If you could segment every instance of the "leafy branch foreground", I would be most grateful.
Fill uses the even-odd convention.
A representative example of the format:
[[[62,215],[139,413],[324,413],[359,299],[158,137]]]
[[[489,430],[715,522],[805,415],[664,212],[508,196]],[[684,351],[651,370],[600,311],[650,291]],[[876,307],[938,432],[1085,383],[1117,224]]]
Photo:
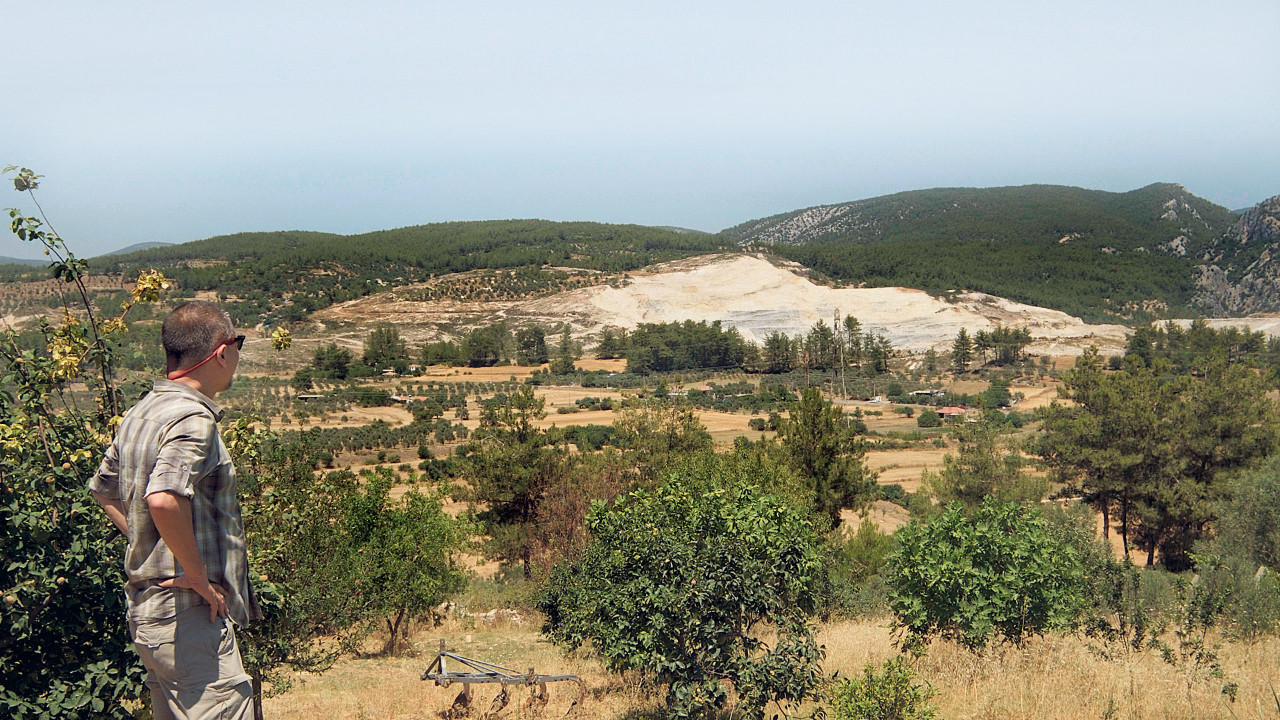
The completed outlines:
[[[124,548],[84,489],[119,417],[119,395],[112,367],[120,335],[125,332],[124,315],[134,303],[156,301],[167,283],[158,273],[143,273],[120,317],[104,321],[89,300],[84,281],[85,263],[74,256],[45,220],[10,210],[10,230],[21,240],[40,244],[50,258],[53,275],[71,286],[81,305],[64,302],[61,325],[42,324],[46,353],[21,349],[11,329],[0,340],[0,549],[0,596],[0,709],[6,717],[128,717],[121,700],[136,700],[143,694],[142,671],[127,631],[119,560]],[[15,189],[32,195],[41,178],[28,169],[13,168]],[[74,381],[84,382],[94,406],[85,410],[68,387]]]

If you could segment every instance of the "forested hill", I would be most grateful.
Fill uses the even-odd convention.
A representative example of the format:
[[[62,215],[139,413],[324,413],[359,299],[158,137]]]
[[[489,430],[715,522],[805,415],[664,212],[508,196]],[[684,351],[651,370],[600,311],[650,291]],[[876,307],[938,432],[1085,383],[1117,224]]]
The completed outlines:
[[[681,232],[643,226],[533,220],[511,220],[443,223],[408,227],[349,236],[297,231],[236,234],[120,255],[94,258],[90,264],[95,271],[135,273],[141,268],[156,267],[177,280],[184,294],[211,289],[239,299],[230,306],[240,322],[256,320],[256,316],[296,319],[306,312],[392,286],[425,280],[434,275],[476,269],[552,265],[622,272],[655,263],[722,250],[732,245],[721,236]]]
[[[1046,185],[980,189],[950,188],[915,191],[846,203],[814,207],[752,221],[726,230],[721,234],[742,246],[766,247],[839,280],[874,286],[903,285],[940,293],[968,288],[1069,312],[1090,320],[1139,320],[1149,317],[1192,313],[1197,265],[1232,226],[1238,216],[1173,184],[1153,184],[1130,192],[1119,193]]]

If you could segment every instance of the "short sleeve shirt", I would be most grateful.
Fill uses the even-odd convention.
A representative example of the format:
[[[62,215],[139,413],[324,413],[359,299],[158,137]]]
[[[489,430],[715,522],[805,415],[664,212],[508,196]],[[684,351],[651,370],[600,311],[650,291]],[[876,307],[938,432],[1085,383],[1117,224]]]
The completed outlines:
[[[152,391],[126,413],[97,474],[89,481],[89,489],[108,498],[119,499],[124,505],[128,531],[125,567],[129,620],[166,619],[206,601],[192,589],[159,587],[159,583],[185,573],[155,527],[145,497],[157,492],[170,492],[190,499],[196,544],[205,565],[209,580],[225,588],[230,618],[241,626],[262,616],[249,584],[245,537],[237,495],[234,467],[216,426],[223,410],[211,399],[184,384],[166,380],[156,380]]]

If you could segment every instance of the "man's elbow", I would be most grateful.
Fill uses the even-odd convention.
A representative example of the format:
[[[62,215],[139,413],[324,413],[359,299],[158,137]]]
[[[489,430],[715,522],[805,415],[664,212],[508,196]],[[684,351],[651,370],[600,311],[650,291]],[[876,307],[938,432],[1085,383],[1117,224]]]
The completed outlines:
[[[177,511],[180,507],[179,497],[176,495],[167,491],[159,491],[147,495],[145,499],[149,510],[153,513],[164,513]]]

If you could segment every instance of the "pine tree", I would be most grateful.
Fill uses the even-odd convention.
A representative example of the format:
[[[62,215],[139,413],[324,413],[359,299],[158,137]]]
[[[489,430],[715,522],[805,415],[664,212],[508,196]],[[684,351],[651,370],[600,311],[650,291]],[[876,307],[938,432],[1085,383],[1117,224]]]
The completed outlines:
[[[797,471],[810,483],[815,514],[828,518],[833,528],[839,525],[841,508],[855,508],[868,499],[875,483],[875,476],[864,464],[866,446],[847,422],[841,410],[823,398],[817,388],[805,388],[799,401],[790,408],[790,418],[783,421],[779,430],[783,445]]]
[[[552,374],[571,374],[575,372],[575,364],[576,356],[575,349],[570,332],[570,327],[566,324],[561,335],[556,357],[550,367]]]
[[[971,339],[966,329],[962,327],[957,335],[952,348],[952,363],[953,369],[957,372],[963,372],[967,370],[968,364],[972,361],[973,347]]]

